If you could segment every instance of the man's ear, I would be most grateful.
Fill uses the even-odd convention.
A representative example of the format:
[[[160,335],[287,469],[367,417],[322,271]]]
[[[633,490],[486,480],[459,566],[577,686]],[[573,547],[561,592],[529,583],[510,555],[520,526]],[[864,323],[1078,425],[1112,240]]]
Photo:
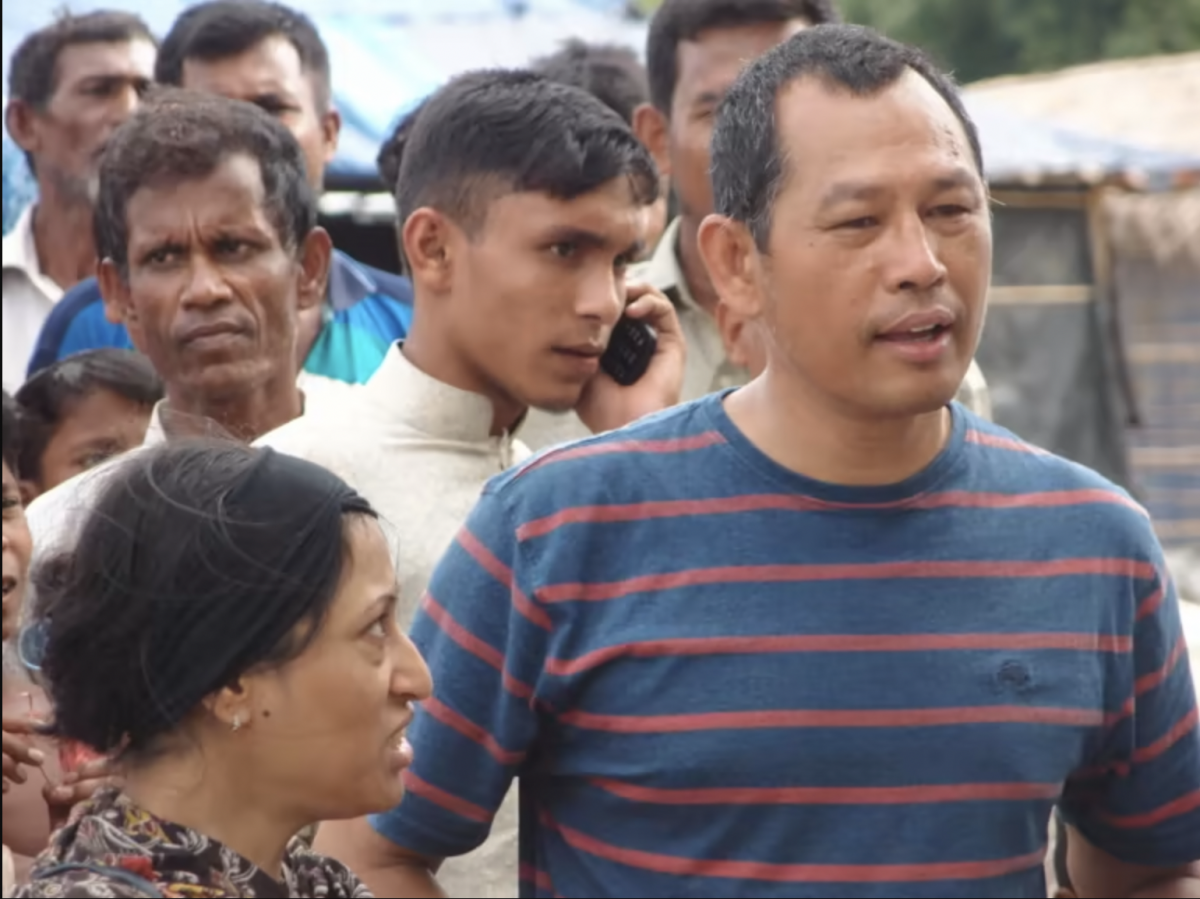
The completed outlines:
[[[463,236],[457,226],[438,211],[429,207],[421,207],[413,212],[404,223],[400,232],[403,255],[407,264],[407,270],[414,284],[419,283],[436,293],[448,291],[452,282],[455,242]]]
[[[38,137],[34,124],[34,109],[21,99],[11,99],[5,108],[5,125],[15,144],[22,150],[28,153],[35,153],[40,149],[38,145]]]
[[[635,109],[633,117],[633,130],[638,139],[652,155],[661,175],[668,177],[671,173],[669,146],[669,123],[665,115],[650,103],[642,103]]]
[[[728,305],[731,314],[743,320],[757,317],[762,312],[762,300],[760,288],[758,253],[752,236],[744,224],[723,216],[709,215],[702,222],[698,237],[699,249],[720,301]]]
[[[138,323],[136,311],[131,300],[131,292],[126,278],[111,258],[104,258],[97,264],[97,280],[103,300],[106,320],[115,325],[125,325],[136,345],[137,338],[133,335]]]
[[[316,226],[307,236],[301,249],[300,260],[300,281],[298,285],[298,309],[305,310],[316,307],[324,300],[328,284],[332,253],[332,241],[325,229]]]
[[[338,110],[331,107],[321,118],[321,125],[325,147],[325,160],[326,166],[332,162],[337,153],[342,125],[342,119]]]

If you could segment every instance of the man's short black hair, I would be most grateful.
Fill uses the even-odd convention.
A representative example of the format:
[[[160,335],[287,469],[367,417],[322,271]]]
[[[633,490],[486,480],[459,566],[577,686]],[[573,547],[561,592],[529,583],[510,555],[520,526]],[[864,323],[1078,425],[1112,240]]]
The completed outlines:
[[[592,94],[617,113],[627,124],[632,125],[635,109],[650,99],[646,70],[633,50],[624,46],[591,44],[573,37],[557,52],[534,62],[531,69],[554,81],[575,86]]]
[[[188,8],[176,20],[163,42],[158,55],[155,76],[159,83],[183,87],[183,67],[187,60],[216,61],[241,55],[270,37],[284,37],[296,50],[303,69],[312,78],[317,112],[325,112],[331,104],[331,77],[328,51],[315,25],[306,15],[285,5],[261,0],[211,0]]]
[[[485,220],[488,205],[499,196],[515,192],[543,192],[567,201],[594,190],[616,177],[628,177],[638,203],[652,203],[658,196],[658,174],[650,155],[619,116],[592,95],[526,70],[487,70],[457,76],[427,100],[416,115],[401,148],[395,194],[400,222],[425,205],[442,211],[469,232],[478,229]]]
[[[18,465],[23,478],[38,482],[42,477],[44,452],[66,419],[80,402],[100,391],[108,391],[133,403],[149,408],[163,398],[164,387],[149,359],[134,350],[103,348],[70,355],[41,370],[21,386],[15,397],[19,410],[21,439]]]
[[[27,36],[15,50],[10,63],[9,96],[38,109],[43,109],[57,90],[59,57],[65,49],[75,45],[101,43],[126,43],[141,39],[156,45],[155,39],[145,22],[134,13],[101,10],[79,15],[62,14],[50,25]]]
[[[669,117],[678,76],[678,48],[681,42],[695,40],[702,32],[712,29],[787,22],[796,19],[803,19],[813,26],[841,21],[833,0],[664,0],[651,21],[647,39],[647,58],[650,98],[655,107]]]
[[[241,155],[251,158],[258,164],[264,191],[264,209],[277,230],[283,246],[297,251],[317,223],[317,202],[307,176],[304,156],[294,136],[273,117],[252,104],[219,96],[171,88],[161,88],[152,93],[133,116],[114,133],[101,160],[99,193],[94,214],[94,233],[100,259],[111,259],[124,276],[128,274],[128,204],[138,190],[207,177],[229,158]]]
[[[890,39],[866,27],[854,25],[826,25],[802,31],[751,64],[728,93],[719,110],[712,140],[712,180],[716,213],[747,224],[760,250],[766,250],[770,233],[774,202],[788,174],[777,128],[777,98],[789,83],[806,76],[818,78],[830,89],[858,97],[873,96],[898,81],[909,69],[918,73],[944,99],[964,128],[978,172],[983,173],[982,153],[977,130],[963,104],[954,81],[918,49]]]

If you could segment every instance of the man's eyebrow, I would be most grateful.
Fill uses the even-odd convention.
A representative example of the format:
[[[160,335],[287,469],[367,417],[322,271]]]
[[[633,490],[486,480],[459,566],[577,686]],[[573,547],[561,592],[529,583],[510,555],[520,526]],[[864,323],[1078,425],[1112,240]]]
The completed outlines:
[[[723,95],[714,91],[705,91],[696,96],[693,101],[693,106],[703,106],[718,105],[723,99]]]
[[[586,229],[568,226],[558,226],[549,231],[545,238],[548,243],[569,243],[591,248],[601,248],[609,244],[609,240],[601,234]]]
[[[866,182],[845,181],[836,183],[826,191],[821,200],[820,205],[822,209],[845,202],[860,200],[869,200],[882,194],[885,190],[883,185]]]
[[[971,169],[964,168],[957,168],[952,172],[941,176],[935,179],[933,185],[936,190],[941,191],[963,188],[972,188],[977,185],[978,179]]]
[[[833,184],[821,199],[820,208],[824,209],[845,202],[858,201],[874,199],[886,191],[885,185],[879,183],[848,181]],[[956,168],[951,172],[939,176],[931,183],[936,192],[964,188],[973,188],[978,181],[968,168]]]

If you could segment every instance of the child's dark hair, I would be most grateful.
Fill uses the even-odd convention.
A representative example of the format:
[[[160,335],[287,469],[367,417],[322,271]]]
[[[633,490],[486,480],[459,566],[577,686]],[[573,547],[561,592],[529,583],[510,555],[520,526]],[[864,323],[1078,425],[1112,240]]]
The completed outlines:
[[[137,404],[152,406],[163,398],[163,386],[151,363],[142,355],[130,350],[106,348],[84,352],[65,358],[38,372],[17,391],[16,401],[21,421],[21,434],[17,464],[23,478],[39,481],[42,475],[42,458],[47,447],[64,420],[79,402],[99,391],[106,390]]]
[[[19,467],[17,463],[20,440],[19,427],[19,421],[15,401],[5,390],[3,394],[2,425],[2,452],[3,462],[14,476],[18,476]]]

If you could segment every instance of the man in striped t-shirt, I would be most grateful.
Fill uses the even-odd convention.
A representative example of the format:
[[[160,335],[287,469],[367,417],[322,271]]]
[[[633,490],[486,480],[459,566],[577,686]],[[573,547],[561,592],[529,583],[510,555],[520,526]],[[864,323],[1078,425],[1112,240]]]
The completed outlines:
[[[1200,730],[1176,598],[1146,514],[1127,495],[1092,472],[1035,449],[950,401],[977,345],[990,269],[991,234],[978,138],[952,83],[918,52],[855,26],[823,26],[800,33],[747,68],[723,105],[712,142],[716,215],[703,225],[700,245],[723,302],[764,324],[768,369],[757,381],[541,456],[492,483],[435,575],[412,633],[434,673],[435,691],[409,731],[416,755],[403,805],[344,838],[345,858],[381,895],[434,896],[438,861],[477,846],[515,776],[521,796],[523,895],[541,897],[1046,896],[1043,868],[1048,820],[1057,803],[1070,826],[1070,873],[1081,896],[1196,896],[1200,887]]]

